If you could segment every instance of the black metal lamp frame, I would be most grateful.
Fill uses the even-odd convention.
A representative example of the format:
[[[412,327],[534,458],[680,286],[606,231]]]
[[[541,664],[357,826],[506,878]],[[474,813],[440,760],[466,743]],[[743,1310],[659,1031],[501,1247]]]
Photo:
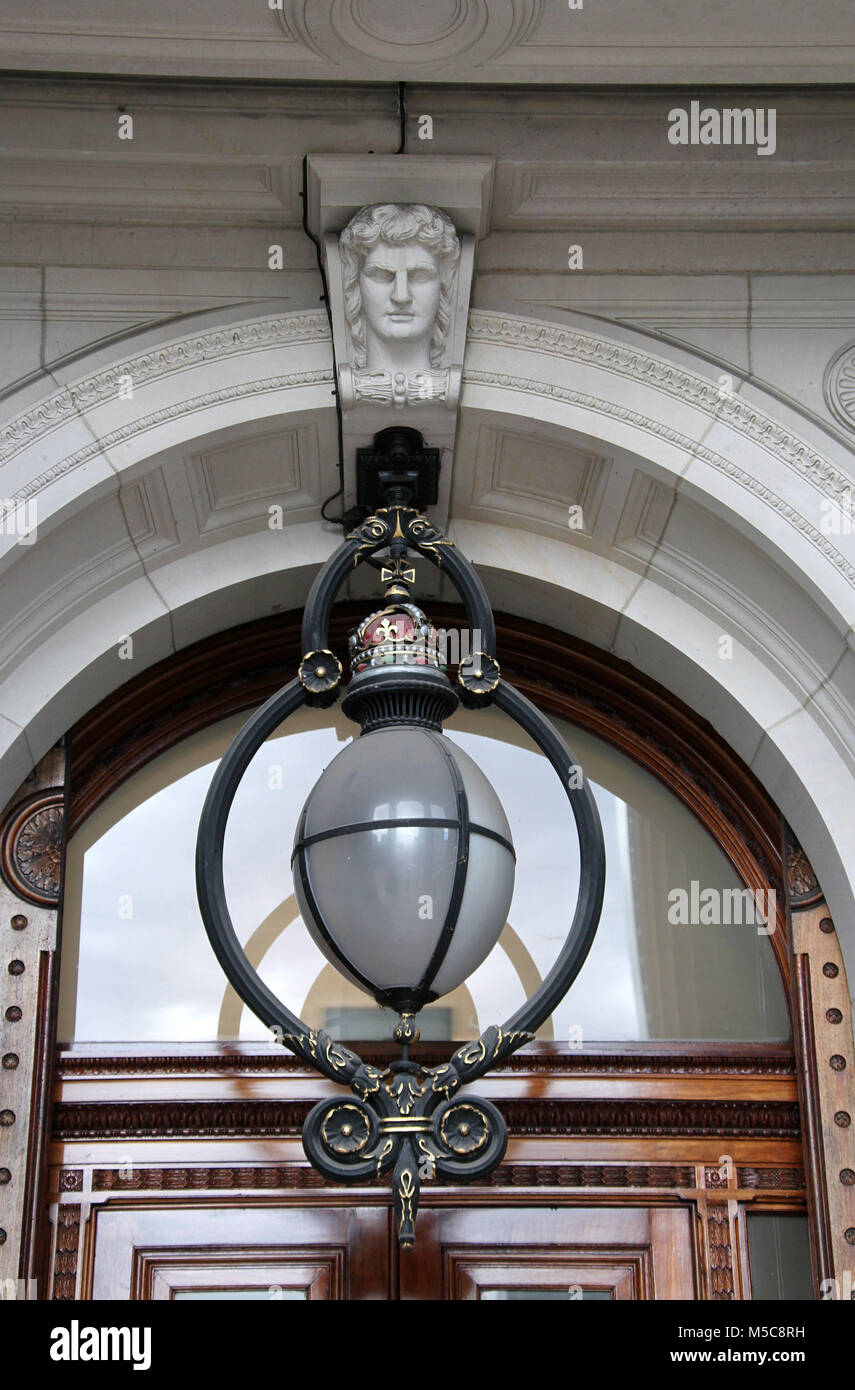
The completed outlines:
[[[283,1044],[331,1080],[348,1086],[353,1096],[318,1102],[303,1124],[303,1146],[310,1163],[326,1178],[337,1183],[360,1183],[392,1169],[398,1239],[403,1249],[412,1246],[421,1179],[438,1175],[460,1182],[482,1178],[499,1166],[508,1144],[504,1118],[491,1102],[458,1091],[501,1062],[531,1038],[569,990],[590,950],[599,922],[605,883],[605,845],[595,799],[569,748],[538,709],[502,677],[495,654],[495,624],[487,595],[472,565],[422,512],[407,504],[410,496],[390,487],[388,504],[359,524],[319,572],[308,597],[302,627],[303,658],[296,678],[269,699],[245,724],[215,772],[202,813],[196,851],[197,892],[203,921],[216,956],[237,994]],[[291,1013],[258,976],[240,946],[227,907],[223,875],[223,847],[228,816],[237,788],[254,754],[269,735],[300,706],[329,707],[339,696],[343,666],[327,646],[330,613],[336,594],[353,568],[387,547],[397,560],[411,548],[446,572],[463,600],[471,628],[481,632],[484,649],[459,663],[459,699],[470,709],[495,704],[525,729],[550,762],[566,791],[579,837],[581,873],[575,913],[559,957],[533,996],[502,1027],[492,1026],[442,1064],[425,1069],[409,1057],[409,1045],[418,1038],[412,1014],[404,1009],[393,1036],[402,1047],[402,1059],[381,1070]]]

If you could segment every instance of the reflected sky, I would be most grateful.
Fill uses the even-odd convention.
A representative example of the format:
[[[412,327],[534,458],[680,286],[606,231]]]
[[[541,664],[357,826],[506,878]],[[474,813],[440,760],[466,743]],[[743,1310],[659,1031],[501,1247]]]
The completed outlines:
[[[216,765],[244,716],[198,734],[136,774],[91,817],[69,846],[59,1034],[63,1042],[161,1041],[266,1040],[268,1031],[244,1009],[224,1007],[225,980],[205,935],[195,897],[194,856],[199,813]],[[605,835],[608,867],[604,910],[597,938],[580,977],[544,1032],[562,1043],[676,1037],[787,1037],[783,994],[768,942],[749,928],[675,928],[667,922],[668,891],[695,878],[708,885],[740,886],[734,872],[710,837],[668,791],[623,755],[590,735],[558,723],[594,788]],[[294,902],[289,860],[298,815],[320,772],[341,749],[353,727],[336,710],[300,713],[258,751],[237,793],[227,832],[224,862],[226,891],[239,940],[264,950],[258,971],[289,1008],[314,1025],[357,1012],[362,1036],[389,1037],[395,1019],[333,973],[300,922]],[[455,1036],[465,1036],[511,1015],[556,959],[575,906],[579,877],[578,847],[565,793],[549,764],[505,715],[492,711],[454,716],[447,733],[483,769],[506,809],[518,857],[510,929],[464,988],[436,1005],[452,1017]]]

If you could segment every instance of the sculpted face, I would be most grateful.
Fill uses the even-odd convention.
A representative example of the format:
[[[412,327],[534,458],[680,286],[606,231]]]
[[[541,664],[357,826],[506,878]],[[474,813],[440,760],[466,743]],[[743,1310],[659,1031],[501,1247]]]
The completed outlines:
[[[365,318],[369,365],[385,366],[393,356],[396,364],[405,356],[408,366],[429,366],[430,343],[438,306],[441,286],[438,261],[428,249],[417,244],[395,245],[381,241],[369,251],[359,274],[359,286]]]

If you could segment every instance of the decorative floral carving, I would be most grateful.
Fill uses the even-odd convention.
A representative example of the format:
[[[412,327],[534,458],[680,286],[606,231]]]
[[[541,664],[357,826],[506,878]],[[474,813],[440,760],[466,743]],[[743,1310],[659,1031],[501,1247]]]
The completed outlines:
[[[733,1265],[728,1205],[711,1204],[708,1210],[707,1228],[709,1249],[708,1253],[712,1299],[719,1301],[729,1301],[734,1299]]]
[[[35,795],[13,808],[0,832],[0,859],[4,879],[17,895],[35,904],[52,907],[58,903],[62,867],[64,798],[61,789],[52,789]]]
[[[855,431],[855,343],[849,343],[837,352],[829,363],[824,376],[823,387],[824,398],[828,407],[835,419],[849,431]]]
[[[352,1155],[363,1152],[372,1136],[372,1129],[368,1117],[362,1108],[350,1103],[344,1103],[332,1106],[324,1119],[321,1130],[322,1139],[327,1148],[337,1155]]]
[[[77,1204],[60,1205],[57,1211],[56,1253],[54,1263],[54,1275],[52,1296],[54,1300],[68,1301],[75,1299],[82,1208]]]
[[[475,652],[460,661],[458,673],[458,682],[464,691],[464,703],[471,705],[479,705],[486,702],[486,698],[492,695],[498,687],[501,677],[501,668],[497,659],[482,652]]]
[[[804,851],[799,846],[793,846],[787,858],[787,876],[788,886],[791,897],[796,900],[814,896],[819,888],[818,882],[811,865]]]
[[[377,405],[392,406],[419,405],[429,401],[447,402],[450,391],[450,373],[447,369],[439,370],[424,370],[419,372],[354,370],[351,375],[352,389],[355,401],[369,401]]]
[[[510,5],[491,4],[489,0],[451,0],[422,7],[417,26],[401,24],[390,27],[387,7],[365,0],[298,0],[274,12],[288,43],[337,65],[346,73],[351,72],[355,58],[388,64],[397,73],[405,56],[410,62],[443,64],[465,62],[468,71],[494,61],[526,40],[542,13],[542,0],[512,0]]]

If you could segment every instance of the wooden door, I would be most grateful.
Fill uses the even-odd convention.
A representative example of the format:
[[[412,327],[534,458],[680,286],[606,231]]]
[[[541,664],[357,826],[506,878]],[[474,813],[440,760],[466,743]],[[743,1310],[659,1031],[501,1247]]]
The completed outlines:
[[[272,1299],[295,1300],[337,1300],[602,1299],[615,1300],[690,1299],[697,1297],[690,1210],[679,1207],[459,1206],[423,1208],[418,1218],[418,1238],[413,1251],[397,1254],[389,1205],[338,1205],[325,1200],[315,1205],[178,1202],[154,1198],[146,1201],[113,1199],[94,1205],[88,1215],[77,1297],[98,1300]]]
[[[516,1206],[483,1208],[436,1208],[420,1211],[417,1245],[400,1261],[400,1297],[404,1299],[488,1300],[499,1299],[606,1299],[610,1300],[695,1299],[697,1295],[691,1212],[681,1207],[580,1207]]]
[[[389,1242],[389,1210],[384,1206],[224,1205],[110,1201],[93,1208],[88,1222],[87,1243],[78,1298],[142,1300],[224,1299],[295,1300],[387,1300],[396,1296]]]
[[[318,1078],[306,1064],[287,1055],[252,1052],[106,1055],[70,1051],[59,1058],[50,1159],[43,1295],[55,1299],[164,1299],[221,1296],[367,1300],[540,1297],[736,1300],[751,1297],[747,1215],[804,1211],[805,1191],[792,1051],[783,1045],[699,1046],[693,1055],[659,1043],[645,1051],[557,1055],[546,1046],[512,1059],[483,1082],[489,1097],[502,1107],[512,1132],[506,1160],[489,1181],[460,1189],[424,1181],[415,1249],[399,1256],[392,1224],[388,1179],[345,1190],[323,1182],[307,1165],[299,1136],[305,1115],[318,1096]]]

